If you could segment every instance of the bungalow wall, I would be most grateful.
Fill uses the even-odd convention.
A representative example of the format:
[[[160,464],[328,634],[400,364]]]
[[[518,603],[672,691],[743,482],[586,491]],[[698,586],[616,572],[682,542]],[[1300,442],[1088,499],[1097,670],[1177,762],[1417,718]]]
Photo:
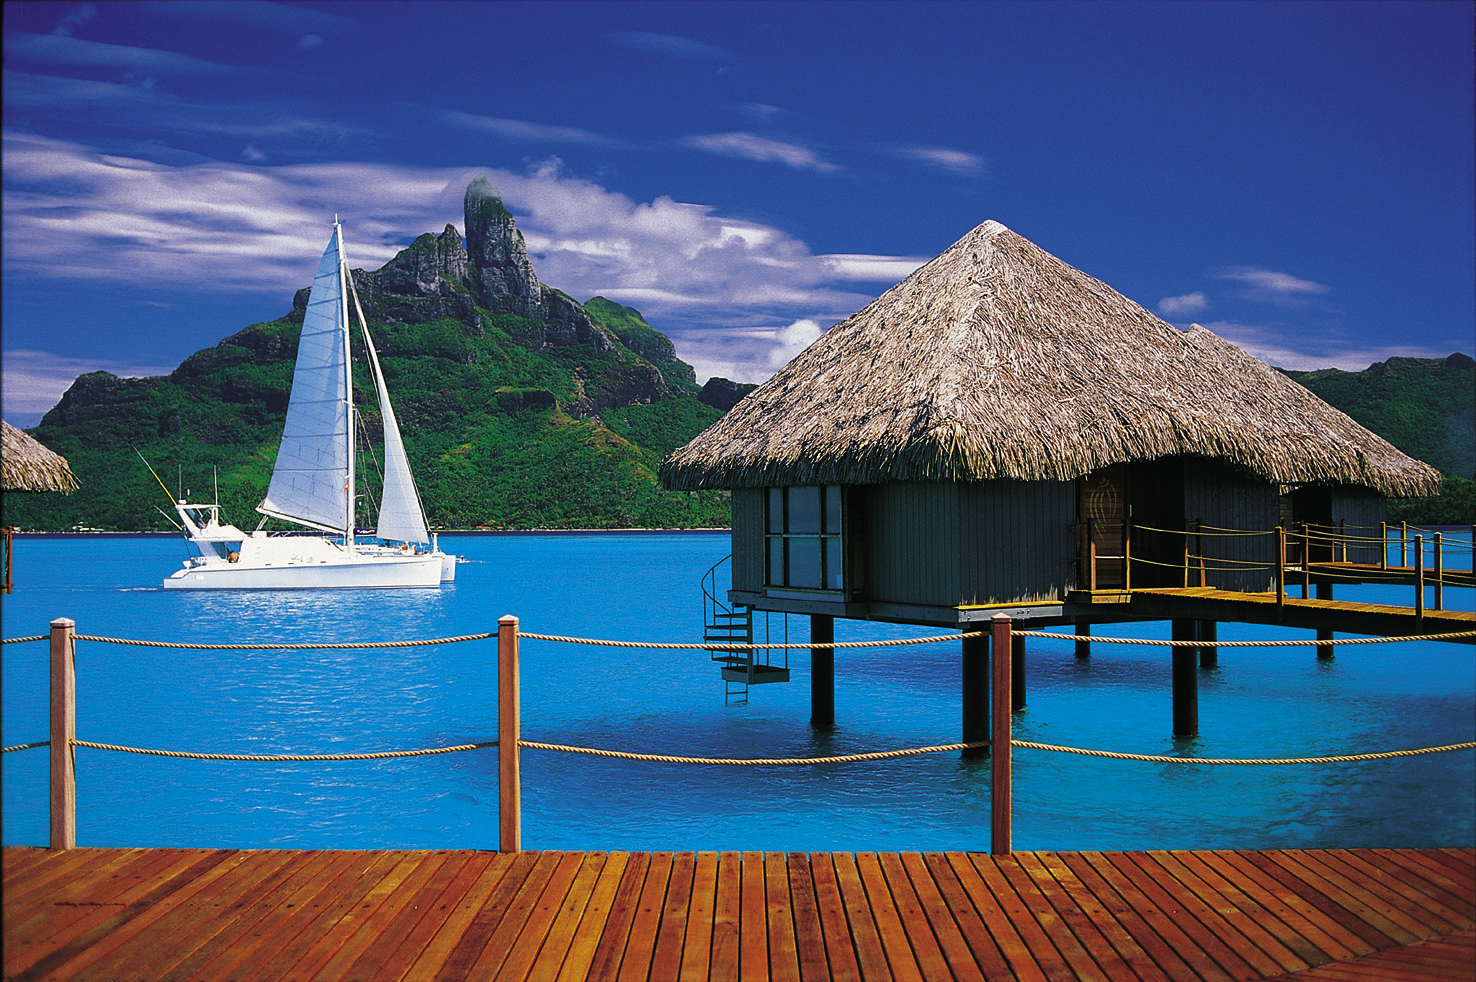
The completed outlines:
[[[1185,458],[1183,467],[1184,515],[1187,523],[1198,522],[1212,529],[1270,532],[1280,522],[1280,494],[1277,486],[1237,471],[1225,464],[1206,458]],[[1220,589],[1253,592],[1274,589],[1277,543],[1275,535],[1214,535],[1207,530],[1202,538],[1207,567],[1222,567],[1207,571],[1206,584]]]
[[[1347,536],[1347,562],[1379,564],[1382,550],[1378,541],[1387,515],[1385,497],[1370,489],[1348,486],[1339,486],[1331,489],[1331,510],[1332,524]]]

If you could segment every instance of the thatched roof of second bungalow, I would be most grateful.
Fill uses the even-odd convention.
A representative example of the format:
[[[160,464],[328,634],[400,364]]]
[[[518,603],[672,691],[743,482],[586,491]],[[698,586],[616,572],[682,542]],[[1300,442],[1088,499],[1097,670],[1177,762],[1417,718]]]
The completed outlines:
[[[1394,497],[1437,493],[1439,472],[1405,455],[1293,381],[1200,326],[1181,332],[1104,284],[1072,267],[997,222],[988,221],[859,312],[835,326],[715,424],[662,462],[662,479],[671,487],[684,489],[930,480],[1070,480],[1115,463],[1185,454],[1219,458],[1279,484],[1326,483],[1365,486]]]
[[[3,491],[55,492],[69,493],[77,489],[78,485],[66,460],[9,423],[0,420],[0,460],[3,464]]]

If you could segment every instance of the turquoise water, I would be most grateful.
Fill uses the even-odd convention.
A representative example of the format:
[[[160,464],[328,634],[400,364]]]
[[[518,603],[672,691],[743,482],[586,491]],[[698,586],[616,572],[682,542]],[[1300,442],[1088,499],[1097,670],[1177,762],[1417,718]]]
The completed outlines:
[[[726,534],[443,536],[443,545],[468,557],[454,586],[437,591],[198,594],[158,589],[184,553],[178,540],[157,538],[22,538],[15,541],[15,592],[3,598],[4,636],[44,634],[53,617],[73,617],[80,634],[190,642],[398,640],[495,631],[498,615],[516,614],[526,632],[631,640],[688,641],[701,637],[701,574],[730,551]],[[1017,739],[1135,753],[1264,758],[1348,754],[1472,741],[1476,725],[1476,648],[1431,642],[1343,647],[1322,663],[1307,649],[1220,649],[1218,669],[1201,671],[1200,738],[1172,739],[1169,649],[1100,645],[1080,664],[1069,642],[1033,641],[1029,651],[1029,703],[1014,720]],[[122,745],[222,753],[335,753],[442,746],[496,739],[496,642],[387,650],[219,652],[78,643],[78,739]],[[946,753],[864,764],[762,769],[638,763],[524,750],[523,839],[526,848],[667,850],[987,850],[989,842],[989,762]],[[1228,768],[1122,762],[1021,749],[1015,752],[1014,847],[1021,849],[1078,849],[1468,846],[1476,842],[1476,753],[1465,751],[1358,764]],[[723,684],[704,653],[522,642],[523,738],[545,742],[693,756],[809,756],[949,743],[960,738],[960,645],[843,650],[836,653],[836,729],[820,735],[810,729],[808,652],[791,655],[794,682],[755,687],[747,707],[724,707]],[[360,848],[497,848],[496,749],[403,760],[338,763],[235,763],[180,760],[77,749],[78,844],[89,846]],[[3,647],[3,744],[46,739],[46,645],[34,642]],[[46,843],[46,750],[10,752],[3,757],[3,843]],[[928,630],[837,621],[837,641],[921,635]],[[1306,636],[1309,632],[1221,624],[1220,640]],[[1409,588],[1357,588],[1338,595],[1408,604]],[[1097,628],[1098,635],[1168,637],[1168,624]],[[1472,590],[1446,590],[1447,607],[1472,610]],[[791,618],[790,640],[807,640],[807,619]]]

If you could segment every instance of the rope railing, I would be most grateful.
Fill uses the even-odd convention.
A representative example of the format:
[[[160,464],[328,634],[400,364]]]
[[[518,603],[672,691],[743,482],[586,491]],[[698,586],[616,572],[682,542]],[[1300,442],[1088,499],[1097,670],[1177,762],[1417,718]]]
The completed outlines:
[[[209,645],[192,642],[164,642],[76,634],[71,619],[54,620],[51,635],[51,739],[1,748],[0,754],[44,747],[50,748],[51,842],[53,850],[75,847],[75,749],[79,747],[103,751],[222,762],[340,762],[416,758],[498,747],[500,850],[521,850],[521,785],[519,751],[529,749],[634,761],[712,766],[787,767],[885,761],[945,752],[991,751],[992,852],[1010,852],[1011,750],[1018,748],[1143,762],[1248,765],[1328,764],[1391,759],[1476,748],[1476,741],[1430,747],[1316,757],[1256,758],[1204,758],[1123,753],[1015,740],[1011,735],[1011,657],[991,658],[992,737],[984,741],[966,713],[963,742],[815,757],[731,758],[645,753],[526,740],[521,737],[518,654],[520,639],[623,648],[748,651],[782,648],[862,648],[939,643],[986,636],[981,631],[924,637],[851,642],[811,642],[778,645],[695,642],[638,642],[519,632],[517,618],[509,616],[498,621],[498,739],[450,746],[365,752],[245,754],[143,748],[78,739],[75,734],[75,644],[77,640],[177,649],[288,650],[413,647],[493,638],[492,632],[418,641],[248,644]],[[1208,642],[1213,648],[1345,645],[1476,637],[1476,630],[1391,638],[1307,639]],[[1009,616],[994,617],[988,635],[992,651],[1012,651],[1013,636],[1080,642],[1080,635],[1038,631],[1013,632]],[[1172,640],[1092,636],[1091,643],[1206,648],[1206,639]],[[41,638],[3,639],[11,643]],[[1179,691],[1175,678],[1176,715]]]

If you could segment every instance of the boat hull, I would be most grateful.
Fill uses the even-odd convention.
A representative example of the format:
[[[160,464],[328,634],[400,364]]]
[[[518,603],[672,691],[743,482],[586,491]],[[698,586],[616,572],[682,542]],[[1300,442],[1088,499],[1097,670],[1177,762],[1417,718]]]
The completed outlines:
[[[218,560],[191,563],[163,580],[165,590],[254,590],[401,588],[435,588],[454,578],[454,558],[434,553],[408,556],[389,555],[344,557],[333,561],[291,562],[256,565]],[[449,566],[451,575],[444,574]]]

